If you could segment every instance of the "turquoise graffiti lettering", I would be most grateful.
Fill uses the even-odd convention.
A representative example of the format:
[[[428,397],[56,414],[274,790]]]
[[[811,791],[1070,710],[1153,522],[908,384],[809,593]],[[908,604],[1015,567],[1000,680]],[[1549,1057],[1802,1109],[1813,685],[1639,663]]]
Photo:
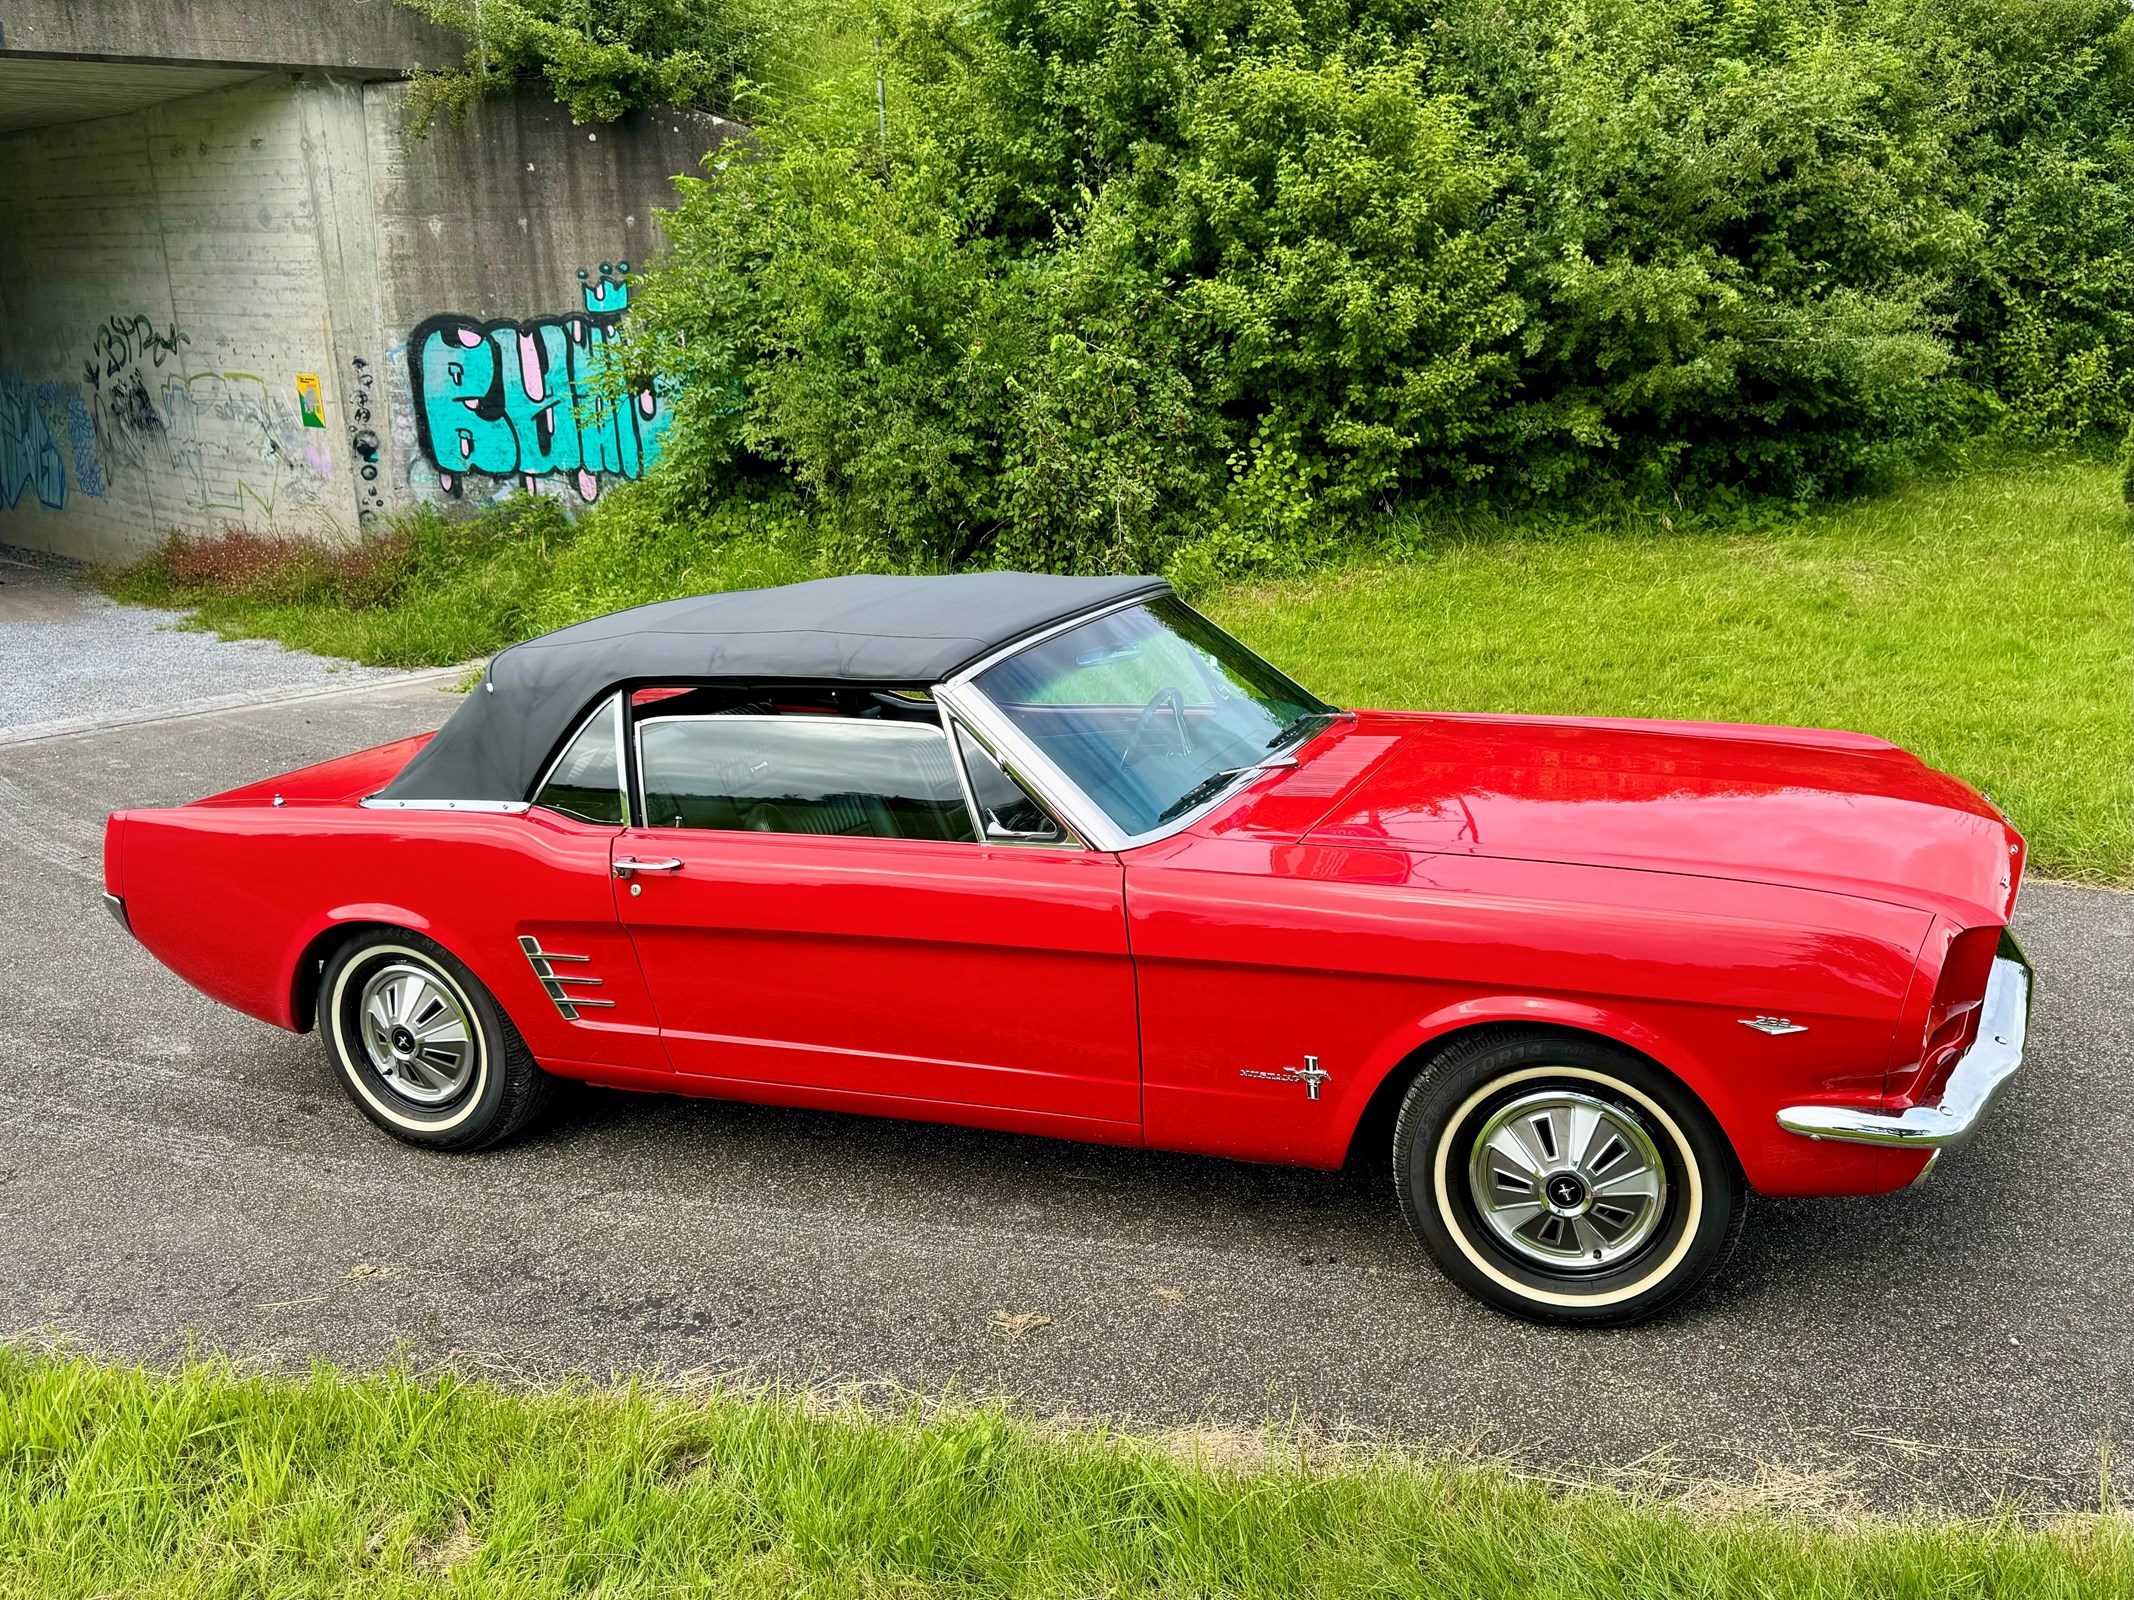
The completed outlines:
[[[619,404],[600,395],[628,299],[628,263],[602,263],[598,279],[580,271],[583,311],[525,321],[482,321],[452,313],[426,319],[409,337],[409,367],[418,445],[437,470],[446,492],[457,496],[468,473],[519,479],[530,492],[554,474],[567,476],[584,502],[596,499],[603,477],[639,478],[655,459],[670,416],[654,386],[632,386]]]

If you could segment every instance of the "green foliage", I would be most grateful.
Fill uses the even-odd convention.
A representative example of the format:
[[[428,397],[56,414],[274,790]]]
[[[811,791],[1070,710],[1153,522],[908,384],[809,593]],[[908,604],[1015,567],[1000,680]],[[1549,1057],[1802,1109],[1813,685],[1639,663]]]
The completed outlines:
[[[293,1379],[198,1363],[170,1376],[0,1350],[0,1590],[27,1595],[475,1597],[936,1597],[940,1600],[1045,1600],[1065,1596],[1344,1600],[1392,1596],[1641,1600],[1715,1596],[2069,1600],[2125,1595],[2131,1548],[2123,1515],[2077,1515],[2034,1527],[2018,1521],[1837,1521],[1689,1508],[1592,1489],[1556,1489],[1500,1468],[1247,1437],[1244,1448],[1029,1427],[998,1408],[911,1405],[893,1414],[727,1390],[515,1393],[455,1377],[353,1376],[322,1366]]]
[[[412,127],[422,134],[441,112],[458,119],[475,100],[537,71],[577,123],[614,121],[629,109],[655,104],[710,109],[724,104],[738,77],[762,51],[769,31],[768,12],[759,14],[743,0],[398,0],[402,4],[460,32],[469,43],[465,70],[417,74],[409,100]]]
[[[707,505],[748,484],[783,482],[906,562],[1214,572],[1321,556],[1356,535],[1361,517],[1418,495],[1667,504],[1829,496],[1988,429],[2056,439],[2121,428],[2134,396],[2134,31],[2119,0],[999,0],[957,9],[917,0],[883,35],[891,129],[881,138],[870,66],[828,80],[812,98],[760,109],[761,153],[684,184],[671,261],[639,286],[646,356],[675,380],[681,404],[659,477],[670,505]]]

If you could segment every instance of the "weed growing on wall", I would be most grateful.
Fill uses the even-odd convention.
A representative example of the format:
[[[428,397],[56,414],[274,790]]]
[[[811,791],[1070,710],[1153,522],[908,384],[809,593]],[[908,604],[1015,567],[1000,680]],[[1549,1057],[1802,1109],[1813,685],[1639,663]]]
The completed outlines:
[[[1878,480],[1933,450],[1995,432],[2049,439],[2116,436],[2134,397],[2134,27],[2121,0],[1732,0],[993,0],[953,8],[919,0],[885,24],[886,135],[871,62],[762,112],[759,155],[685,183],[669,261],[643,289],[644,341],[678,396],[657,491],[683,511],[765,483],[789,485],[833,525],[867,530],[898,561],[1205,573],[1301,562],[1351,542],[1361,520],[1418,495],[1561,503],[1625,498],[1661,507],[1817,499]]]
[[[744,0],[398,0],[402,4],[460,32],[468,42],[466,66],[458,71],[420,73],[414,80],[410,101],[411,126],[419,136],[441,113],[457,118],[477,99],[537,73],[578,123],[614,121],[630,108],[656,104],[710,110],[724,105],[736,79],[761,53],[774,27],[769,11]]]

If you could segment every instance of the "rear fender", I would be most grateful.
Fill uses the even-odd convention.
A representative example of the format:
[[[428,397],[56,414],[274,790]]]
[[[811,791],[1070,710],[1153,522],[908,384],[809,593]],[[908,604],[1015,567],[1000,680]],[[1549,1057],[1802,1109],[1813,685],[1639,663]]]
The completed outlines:
[[[315,1010],[319,976],[331,950],[356,929],[367,927],[408,930],[435,937],[431,922],[426,917],[408,907],[384,902],[368,902],[339,906],[316,919],[299,942],[298,952],[286,975],[285,991],[290,998],[287,1026],[299,1032],[309,1032],[316,1022]]]

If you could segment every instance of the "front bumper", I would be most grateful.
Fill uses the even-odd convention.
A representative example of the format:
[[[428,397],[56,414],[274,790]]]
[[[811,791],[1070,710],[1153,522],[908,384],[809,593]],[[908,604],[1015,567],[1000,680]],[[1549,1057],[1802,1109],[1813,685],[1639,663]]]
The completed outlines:
[[[1848,1107],[1810,1105],[1785,1108],[1776,1116],[1781,1128],[1810,1138],[1939,1152],[1965,1142],[2022,1064],[2032,985],[2032,970],[2012,936],[2004,933],[1984,998],[1978,1038],[1953,1069],[1938,1106],[1915,1106],[1895,1115]]]

